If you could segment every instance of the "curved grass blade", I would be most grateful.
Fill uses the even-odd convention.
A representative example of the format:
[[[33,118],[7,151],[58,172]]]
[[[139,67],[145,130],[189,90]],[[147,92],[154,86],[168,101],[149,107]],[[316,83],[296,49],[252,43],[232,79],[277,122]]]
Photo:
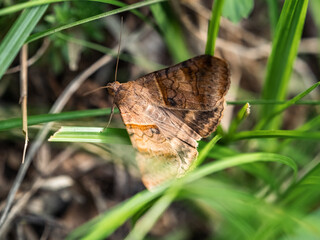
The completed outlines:
[[[234,135],[232,140],[252,139],[253,138],[295,138],[300,139],[315,140],[319,140],[320,138],[320,132],[315,131],[311,132],[302,131],[294,130],[257,130],[255,131],[245,131],[237,133]]]
[[[32,116],[28,116],[28,126],[44,123],[55,121],[67,120],[81,118],[89,117],[102,116],[109,114],[110,114],[110,108],[106,109],[102,109],[82,110],[78,111],[66,112],[55,114],[43,114]],[[12,119],[2,120],[0,122],[0,131],[7,130],[15,128],[21,128],[22,124],[22,119],[20,118],[10,118]],[[115,109],[115,113],[117,113],[119,109]]]
[[[126,236],[125,240],[143,240],[147,234],[153,226],[163,213],[170,205],[174,200],[178,194],[181,186],[175,185],[174,186],[169,188],[167,192],[158,200],[145,215],[141,218],[139,220],[134,227],[127,237]]]
[[[264,118],[262,118],[260,122],[256,125],[255,129],[261,129],[265,127],[273,118],[277,116],[289,107],[293,105],[298,101],[304,97],[320,85],[320,82],[317,82],[317,83],[313,85],[309,88],[303,92],[299,94],[298,95],[277,108],[276,111],[269,115]]]
[[[118,205],[105,214],[85,224],[77,229],[66,238],[69,239],[105,239],[126,221],[140,210],[147,204],[161,195],[171,184],[166,184],[157,188],[152,192],[144,191],[138,194],[126,201]],[[173,182],[172,184],[176,184],[179,186],[184,186],[181,184],[191,183],[210,174],[232,167],[255,162],[278,162],[286,165],[292,168],[296,174],[297,168],[295,162],[289,158],[278,154],[266,153],[250,153],[248,154],[243,154],[227,158],[208,164],[197,169],[184,177]]]
[[[165,1],[167,0],[147,0],[145,1],[144,1],[118,8],[118,9],[113,10],[103,13],[90,17],[86,18],[67,24],[57,27],[52,28],[32,35],[26,40],[26,44],[36,40],[55,33],[64,30],[83,24],[96,20],[106,17],[110,16],[124,12],[129,11],[146,6]]]
[[[282,196],[280,202],[281,204],[294,209],[298,209],[308,211],[312,210],[316,206],[317,206],[320,195],[319,189],[320,171],[320,162],[314,168],[305,175],[302,179],[297,182],[292,184]]]
[[[145,191],[139,193],[127,200],[118,205],[103,215],[98,217],[73,231],[66,239],[70,240],[73,239],[86,239],[90,240],[93,239],[97,240],[100,239],[104,239],[114,232],[115,230],[147,204],[161,195],[165,189],[164,187],[156,189],[153,192]]]
[[[282,155],[270,153],[248,153],[244,154],[240,154],[232,157],[230,157],[211,163],[207,164],[201,167],[187,175],[184,180],[185,183],[189,183],[213,173],[223,170],[227,168],[238,166],[244,164],[252,163],[257,162],[278,162],[286,165],[293,169],[295,176],[297,171],[297,167],[294,161],[290,158]]]
[[[229,105],[242,105],[248,103],[251,105],[268,105],[283,104],[287,103],[287,100],[268,100],[260,99],[257,99],[253,100],[243,100],[229,101],[225,102]],[[314,100],[304,100],[306,101],[298,100],[300,101],[296,101],[293,105],[320,105],[320,101]]]
[[[48,6],[47,4],[40,6],[25,10],[19,17],[6,35],[2,41],[0,45],[0,80],[3,75],[12,62],[30,34],[45,12]]]
[[[77,1],[75,0],[35,0],[31,1],[20,3],[1,9],[0,10],[0,16],[6,15],[9,14],[25,9],[29,8],[43,5],[47,4],[63,2],[70,1]],[[114,0],[83,0],[86,1],[93,2],[97,2],[109,4],[116,6],[121,7],[127,6],[128,5],[120,1]],[[152,24],[145,16],[138,11],[136,10],[132,10],[132,14],[133,13],[141,19],[146,22]]]
[[[215,145],[222,137],[221,135],[216,135],[210,142],[205,145],[199,153],[199,155],[197,159],[195,161],[190,168],[190,170],[192,170],[196,167],[198,166],[203,162],[210,152]]]

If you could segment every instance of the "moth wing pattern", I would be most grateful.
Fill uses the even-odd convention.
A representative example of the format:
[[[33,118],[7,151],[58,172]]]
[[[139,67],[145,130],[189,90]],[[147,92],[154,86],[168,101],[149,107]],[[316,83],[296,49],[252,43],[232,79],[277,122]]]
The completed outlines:
[[[207,55],[201,55],[176,65],[147,75],[137,80],[137,84],[141,85],[146,91],[154,97],[151,100],[153,104],[159,106],[170,109],[180,120],[185,122],[190,127],[203,137],[209,136],[216,128],[222,118],[224,107],[224,98],[230,86],[230,72],[228,64],[224,60]]]
[[[173,116],[167,115],[167,109],[159,109],[155,106],[153,106],[149,108],[149,113],[141,113],[139,123],[128,122],[127,119],[132,119],[127,113],[127,117],[124,121],[132,143],[133,147],[137,149],[136,159],[142,176],[142,180],[144,184],[148,189],[152,189],[162,183],[175,178],[183,176],[190,166],[194,159],[196,159],[198,153],[197,148],[197,141],[201,137],[188,127],[183,126],[183,122]],[[157,113],[157,117],[153,116]]]
[[[205,54],[188,60],[168,68],[151,73],[134,81],[121,84],[117,82],[109,83],[109,93],[114,96],[114,101],[119,109],[133,145],[137,150],[137,162],[141,172],[143,182],[147,188],[151,189],[164,182],[184,175],[198,155],[197,148],[200,139],[209,135],[214,131],[221,120],[224,108],[224,98],[230,86],[230,76],[228,64],[223,60]]]

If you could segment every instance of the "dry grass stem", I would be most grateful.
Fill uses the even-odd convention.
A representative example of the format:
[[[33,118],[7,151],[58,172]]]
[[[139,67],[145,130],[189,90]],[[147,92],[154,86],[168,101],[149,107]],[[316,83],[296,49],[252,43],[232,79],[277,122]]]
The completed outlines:
[[[48,48],[50,44],[50,42],[49,38],[45,38],[41,46],[37,51],[34,56],[27,60],[27,66],[29,67],[31,66],[41,58]],[[22,67],[23,66],[19,65],[8,69],[5,74],[10,74],[15,73],[20,71]]]
[[[20,99],[22,114],[22,118],[23,124],[22,129],[25,135],[25,142],[24,146],[22,159],[22,163],[24,163],[27,148],[29,139],[28,138],[28,129],[27,108],[27,103],[28,83],[28,67],[27,63],[28,53],[28,45],[26,44],[22,47],[21,54],[21,59],[20,57],[21,63],[20,86]]]

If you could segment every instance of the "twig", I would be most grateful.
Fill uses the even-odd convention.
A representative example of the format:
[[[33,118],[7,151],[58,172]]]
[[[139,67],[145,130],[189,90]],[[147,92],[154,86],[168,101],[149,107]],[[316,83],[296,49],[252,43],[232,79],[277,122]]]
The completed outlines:
[[[27,65],[28,67],[32,66],[35,62],[37,62],[40,58],[45,52],[50,44],[50,42],[49,38],[45,38],[42,45],[39,49],[34,56],[29,59],[28,58]],[[18,66],[13,67],[7,70],[5,74],[10,74],[15,73],[20,71],[22,66],[18,65]]]
[[[25,135],[25,142],[23,152],[22,161],[22,165],[24,162],[27,148],[29,139],[28,138],[28,129],[27,108],[27,103],[28,83],[28,76],[27,78],[28,72],[27,60],[28,56],[28,45],[26,44],[22,47],[21,51],[21,55],[20,60],[21,64],[20,81],[20,101],[22,113],[22,118],[23,124],[22,128],[23,132]]]

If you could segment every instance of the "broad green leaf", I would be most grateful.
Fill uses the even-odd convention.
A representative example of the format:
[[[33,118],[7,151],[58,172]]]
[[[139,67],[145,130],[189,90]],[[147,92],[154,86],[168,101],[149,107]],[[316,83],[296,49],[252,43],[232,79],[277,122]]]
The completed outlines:
[[[252,0],[225,0],[225,4],[223,8],[222,15],[227,18],[231,21],[235,23],[239,22],[241,19],[246,18],[247,18],[252,11],[254,5],[254,1]]]

